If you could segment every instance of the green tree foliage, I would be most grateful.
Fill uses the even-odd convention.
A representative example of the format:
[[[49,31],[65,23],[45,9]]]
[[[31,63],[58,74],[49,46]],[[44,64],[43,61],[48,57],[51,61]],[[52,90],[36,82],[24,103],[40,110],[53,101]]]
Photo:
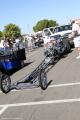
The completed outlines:
[[[49,19],[48,27],[54,27],[58,25],[56,21],[50,20]]]
[[[41,20],[37,22],[37,23],[33,28],[34,32],[41,31],[45,28],[57,26],[58,25],[56,21],[52,20],[43,19],[45,20]]]
[[[19,27],[17,25],[13,24],[9,24],[5,26],[4,27],[4,36],[10,39],[16,38],[20,36],[21,35],[21,31]]]
[[[1,40],[3,36],[3,32],[1,30],[0,32],[0,40]]]

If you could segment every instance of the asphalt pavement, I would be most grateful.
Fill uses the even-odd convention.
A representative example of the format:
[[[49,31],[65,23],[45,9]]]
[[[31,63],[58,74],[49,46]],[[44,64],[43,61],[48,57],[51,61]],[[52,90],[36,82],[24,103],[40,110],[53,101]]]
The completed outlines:
[[[78,60],[76,59],[77,53],[75,49],[72,49],[72,52],[62,58],[54,65],[49,67],[49,70],[47,74],[48,80],[49,81],[51,81],[51,83],[46,90],[42,91],[40,87],[38,88],[29,89],[15,90],[10,91],[8,94],[5,94],[0,91],[0,120],[79,120],[80,116],[79,112],[80,110],[80,59]],[[11,76],[11,78],[12,82],[16,81],[22,78],[33,71],[40,63],[44,58],[43,53],[43,48],[39,48],[32,52],[28,52],[30,53],[26,54],[27,58],[25,62],[25,67],[14,72]]]

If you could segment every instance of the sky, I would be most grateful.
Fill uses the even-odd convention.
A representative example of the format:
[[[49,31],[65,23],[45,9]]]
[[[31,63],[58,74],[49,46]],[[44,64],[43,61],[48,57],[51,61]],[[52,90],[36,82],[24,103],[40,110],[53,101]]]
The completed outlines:
[[[58,24],[66,24],[72,19],[80,18],[80,0],[0,0],[0,30],[1,32],[4,28],[4,26],[10,23],[12,23],[18,25],[21,29],[22,34],[27,34],[25,33],[31,34],[33,31],[33,25],[34,27],[39,20],[48,19],[56,20]]]

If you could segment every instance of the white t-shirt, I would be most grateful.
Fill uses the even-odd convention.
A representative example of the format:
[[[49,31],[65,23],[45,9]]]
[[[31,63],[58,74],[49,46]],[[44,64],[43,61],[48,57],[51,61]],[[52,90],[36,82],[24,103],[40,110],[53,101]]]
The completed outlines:
[[[18,42],[21,40],[17,39],[15,41],[16,43],[20,43]]]
[[[44,40],[44,44],[48,44],[46,43],[50,42],[50,37],[49,36],[45,36]]]
[[[32,37],[30,35],[27,40],[28,40],[28,47],[31,46],[32,46]]]
[[[0,43],[0,48],[4,48],[9,47],[9,45],[7,41],[3,40],[1,40]]]

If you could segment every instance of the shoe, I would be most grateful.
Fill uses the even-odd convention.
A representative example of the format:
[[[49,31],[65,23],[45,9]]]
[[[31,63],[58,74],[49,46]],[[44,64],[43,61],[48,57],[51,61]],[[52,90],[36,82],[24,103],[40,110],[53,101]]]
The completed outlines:
[[[80,59],[80,55],[76,57],[76,59]]]

